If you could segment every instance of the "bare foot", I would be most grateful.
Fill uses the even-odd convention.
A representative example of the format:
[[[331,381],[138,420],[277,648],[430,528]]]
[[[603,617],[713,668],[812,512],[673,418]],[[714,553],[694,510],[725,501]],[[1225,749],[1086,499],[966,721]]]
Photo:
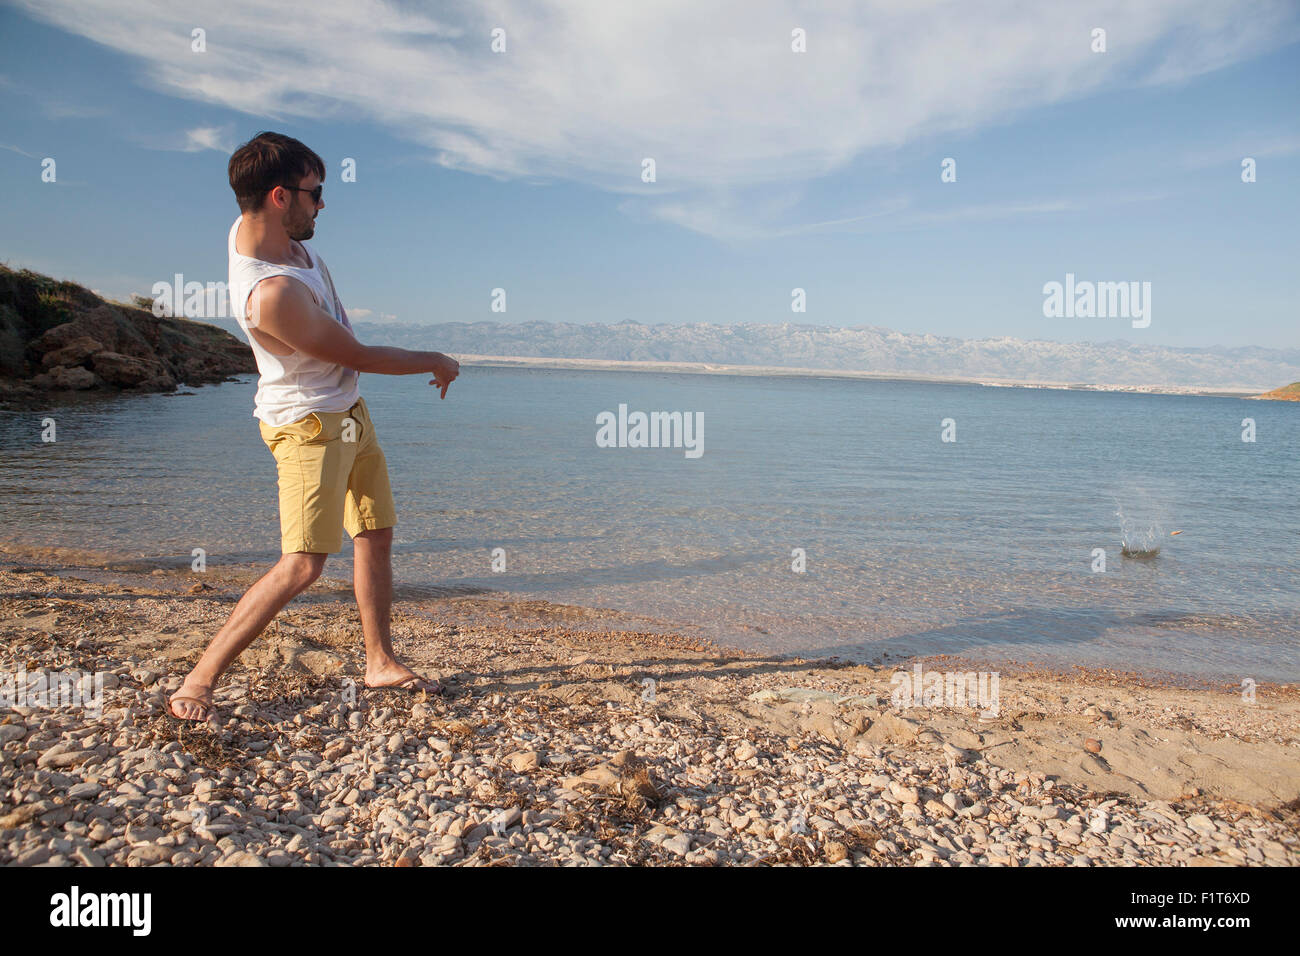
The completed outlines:
[[[367,667],[365,678],[365,686],[369,689],[397,689],[417,691],[423,690],[428,693],[438,695],[444,693],[444,689],[438,681],[427,679],[416,674],[408,667],[394,661],[384,666]]]
[[[209,719],[213,711],[213,688],[209,685],[193,682],[187,679],[179,690],[169,698],[169,710],[172,715],[180,719],[202,722]]]

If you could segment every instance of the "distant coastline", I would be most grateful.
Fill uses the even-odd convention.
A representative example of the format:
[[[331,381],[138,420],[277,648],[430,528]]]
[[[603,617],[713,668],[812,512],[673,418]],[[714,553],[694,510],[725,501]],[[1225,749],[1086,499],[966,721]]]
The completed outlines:
[[[991,387],[1094,391],[1246,398],[1260,397],[1257,389],[1241,388],[1177,386],[1140,386],[1091,383],[1046,382],[1008,379],[999,381],[975,378],[872,372],[855,370],[681,362],[639,361],[515,356],[457,354],[458,360],[464,365],[489,367],[663,372],[693,374],[806,377],[826,377],[939,384],[964,384]]]
[[[523,367],[626,369],[753,375],[828,375],[870,379],[1177,394],[1254,396],[1300,380],[1300,348],[1224,347],[1186,348],[1117,340],[1065,342],[1007,337],[972,339],[902,332],[877,326],[842,327],[810,324],[737,322],[645,325],[628,321],[613,324],[531,321],[512,323],[490,321],[429,323],[422,325],[356,322],[353,327],[361,341],[380,345],[437,350],[485,363]]]

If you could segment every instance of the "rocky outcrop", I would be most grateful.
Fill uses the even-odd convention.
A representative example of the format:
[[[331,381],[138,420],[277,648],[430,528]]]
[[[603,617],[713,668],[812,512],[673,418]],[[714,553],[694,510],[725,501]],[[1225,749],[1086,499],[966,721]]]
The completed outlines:
[[[1254,397],[1260,399],[1282,401],[1295,401],[1300,402],[1300,382],[1295,382],[1291,384]]]
[[[0,265],[0,397],[34,396],[46,391],[125,390],[166,393],[182,385],[198,385],[228,381],[234,375],[257,371],[251,350],[244,342],[216,326],[180,318],[155,316],[149,309],[106,300],[74,283],[58,281],[28,270],[14,271]]]

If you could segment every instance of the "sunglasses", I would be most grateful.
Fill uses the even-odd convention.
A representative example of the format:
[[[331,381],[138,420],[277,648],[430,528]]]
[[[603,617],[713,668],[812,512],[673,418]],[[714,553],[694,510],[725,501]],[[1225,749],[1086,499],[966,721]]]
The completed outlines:
[[[320,184],[311,189],[301,188],[303,187],[284,186],[281,188],[297,191],[307,192],[311,194],[312,200],[315,203],[319,202],[323,192],[323,184]]]

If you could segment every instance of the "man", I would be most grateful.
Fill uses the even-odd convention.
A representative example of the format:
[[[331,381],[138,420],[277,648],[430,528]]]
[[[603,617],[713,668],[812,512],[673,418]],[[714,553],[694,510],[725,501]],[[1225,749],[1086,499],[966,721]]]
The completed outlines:
[[[324,207],[321,190],[326,168],[319,156],[296,139],[265,131],[238,149],[229,161],[229,179],[242,213],[231,228],[228,240],[231,302],[256,356],[260,376],[254,413],[277,464],[282,559],[245,594],[168,705],[174,717],[206,721],[213,711],[213,690],[222,673],[288,602],[318,579],[328,554],[340,551],[345,527],[354,541],[354,590],[362,622],[366,656],[365,685],[442,692],[440,685],[420,677],[396,659],[390,640],[392,526],[397,521],[385,461],[357,382],[360,371],[396,375],[430,373],[443,398],[459,370],[458,362],[441,353],[368,346],[356,340],[323,261],[305,242],[314,234],[314,219]]]

